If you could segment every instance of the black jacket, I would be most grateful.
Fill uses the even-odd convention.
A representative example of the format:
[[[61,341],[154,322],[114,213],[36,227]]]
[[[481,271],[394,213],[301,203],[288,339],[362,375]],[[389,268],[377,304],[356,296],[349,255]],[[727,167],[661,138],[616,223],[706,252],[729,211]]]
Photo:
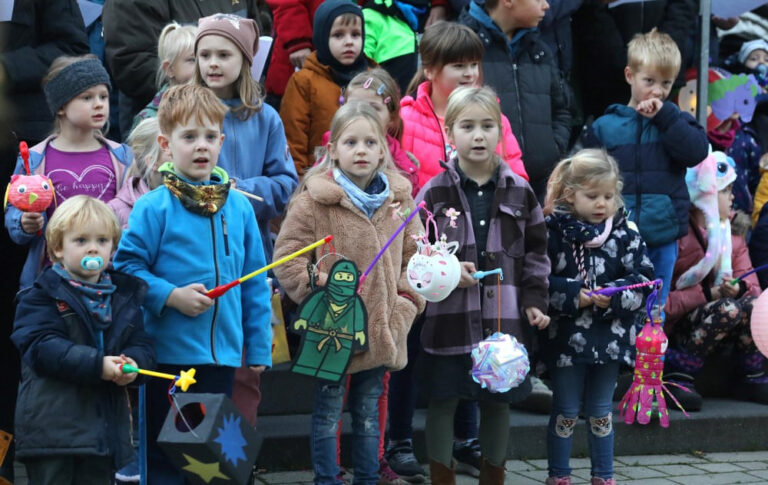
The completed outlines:
[[[20,459],[58,455],[82,455],[113,456],[115,468],[123,467],[132,458],[129,409],[126,388],[101,379],[103,356],[124,354],[134,359],[141,368],[153,368],[155,364],[154,346],[150,336],[144,331],[141,305],[147,290],[146,282],[131,276],[111,271],[112,282],[118,287],[112,297],[112,323],[103,333],[104,351],[99,351],[93,317],[85,308],[73,288],[52,269],[47,269],[39,276],[34,285],[20,294],[12,340],[22,355],[22,375],[16,411],[16,457]]]
[[[35,142],[40,141],[50,134],[53,128],[53,116],[50,112],[41,87],[41,82],[53,60],[62,55],[74,56],[88,53],[89,48],[81,12],[75,0],[26,0],[14,2],[12,20],[0,23],[0,64],[5,75],[2,83],[5,90],[12,127],[19,139]]]
[[[522,151],[524,164],[530,179],[530,184],[541,202],[543,198],[547,180],[552,170],[567,148],[570,135],[570,115],[564,82],[551,52],[541,39],[538,32],[530,31],[523,36],[514,55],[510,54],[506,36],[497,29],[489,29],[470,13],[471,5],[461,13],[459,21],[478,33],[485,47],[483,62],[483,80],[496,91],[500,99],[502,113],[508,118]]]

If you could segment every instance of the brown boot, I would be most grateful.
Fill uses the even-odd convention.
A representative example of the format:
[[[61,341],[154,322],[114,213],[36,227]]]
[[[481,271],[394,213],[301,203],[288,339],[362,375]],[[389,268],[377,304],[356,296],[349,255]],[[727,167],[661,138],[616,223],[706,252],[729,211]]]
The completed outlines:
[[[483,458],[478,485],[504,485],[505,477],[505,466],[496,466],[487,460]]]
[[[456,485],[455,476],[455,469],[447,467],[441,463],[431,460],[429,461],[431,483],[434,485]]]

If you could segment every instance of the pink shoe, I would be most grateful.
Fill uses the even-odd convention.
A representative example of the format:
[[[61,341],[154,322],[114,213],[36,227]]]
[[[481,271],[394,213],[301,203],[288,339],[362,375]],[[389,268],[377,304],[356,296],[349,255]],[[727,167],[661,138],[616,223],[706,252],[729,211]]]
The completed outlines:
[[[546,485],[571,485],[571,480],[570,476],[559,477],[555,477],[551,476],[546,479],[545,484]]]
[[[615,479],[614,478],[604,479],[597,477],[592,477],[591,480],[591,485],[617,485],[617,483]]]

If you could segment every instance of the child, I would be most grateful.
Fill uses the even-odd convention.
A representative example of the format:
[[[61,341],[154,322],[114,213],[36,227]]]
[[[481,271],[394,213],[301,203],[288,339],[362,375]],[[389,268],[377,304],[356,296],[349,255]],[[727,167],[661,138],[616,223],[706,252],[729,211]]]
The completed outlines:
[[[462,272],[458,288],[440,303],[428,303],[421,338],[425,375],[422,385],[429,399],[425,431],[432,483],[455,483],[454,471],[451,466],[454,411],[460,399],[477,400],[480,408],[480,444],[482,456],[479,483],[503,485],[509,428],[509,403],[525,397],[532,387],[527,379],[519,388],[503,393],[490,393],[472,380],[470,352],[481,340],[495,332],[500,321],[501,332],[513,335],[531,350],[531,332],[524,323],[526,317],[532,326],[545,328],[550,320],[546,315],[549,262],[546,255],[546,230],[541,209],[531,188],[525,180],[510,169],[494,151],[502,132],[501,114],[495,92],[487,88],[459,88],[450,94],[446,110],[445,123],[448,139],[456,148],[455,156],[448,163],[445,171],[432,178],[421,190],[418,197],[426,202],[426,208],[434,214],[438,234],[445,233],[450,240],[460,243],[456,255],[461,262]],[[477,271],[498,268],[504,270],[500,296],[492,282],[485,286],[471,276]],[[455,221],[445,214],[449,207],[461,212]]]
[[[276,111],[270,106],[263,104],[259,84],[252,79],[250,68],[258,45],[259,35],[256,23],[252,20],[226,14],[218,14],[200,19],[195,44],[197,66],[194,83],[211,88],[229,109],[224,120],[223,132],[226,136],[220,155],[219,165],[230,174],[233,186],[239,190],[262,197],[262,201],[252,200],[252,204],[259,226],[266,259],[271,261],[272,245],[268,224],[269,220],[280,215],[297,185],[298,179],[286,142],[283,125]]]
[[[363,51],[363,43],[365,36],[362,13],[359,7],[347,0],[327,0],[318,7],[314,15],[313,34],[313,44],[317,50],[305,59],[303,67],[289,79],[281,104],[280,116],[285,126],[286,135],[297,173],[302,176],[315,162],[313,155],[316,147],[321,146],[323,134],[327,131],[334,113],[338,109],[341,90],[358,72],[363,71],[369,66]]]
[[[275,258],[280,258],[329,234],[333,234],[336,252],[355,263],[360,271],[364,270],[401,223],[394,211],[414,210],[410,184],[392,168],[384,130],[376,113],[367,103],[351,102],[341,107],[334,116],[327,156],[307,173],[289,208],[276,243]],[[423,299],[409,287],[405,272],[407,262],[417,249],[413,237],[423,229],[417,217],[395,238],[383,258],[373,268],[360,293],[368,314],[368,350],[353,355],[346,373],[351,375],[348,404],[353,418],[353,458],[356,483],[376,484],[379,479],[379,427],[376,401],[382,392],[382,380],[386,369],[396,370],[405,366],[407,360],[406,341],[408,331],[417,314],[423,310]],[[345,387],[343,378],[339,383],[318,380],[312,426],[312,457],[316,483],[337,483],[336,428],[341,414]],[[307,265],[319,260],[319,250],[311,257],[299,256],[276,268],[275,272],[292,300],[301,302],[310,290]],[[326,266],[320,266],[318,285],[325,285],[328,277]]]
[[[123,229],[127,229],[129,215],[136,201],[139,197],[162,184],[162,176],[158,171],[159,166],[170,159],[165,151],[161,150],[157,139],[160,132],[157,119],[154,117],[143,120],[136,126],[128,137],[127,142],[131,147],[135,158],[126,175],[126,180],[119,192],[107,205],[114,210]]]
[[[627,224],[621,198],[622,183],[616,162],[602,150],[586,149],[558,163],[550,178],[545,209],[548,232],[548,253],[552,266],[549,282],[550,304],[553,321],[548,330],[539,334],[544,361],[550,371],[553,393],[553,406],[547,434],[549,485],[570,485],[569,461],[573,431],[581,409],[590,422],[588,438],[592,469],[592,484],[614,484],[612,463],[613,457],[612,400],[620,363],[632,366],[636,319],[642,318],[644,294],[650,293],[649,288],[625,291],[611,296],[589,295],[589,291],[608,286],[621,286],[650,281],[653,277],[653,268],[640,235]]]
[[[158,91],[148,105],[137,114],[134,118],[132,130],[144,119],[156,117],[159,104],[165,91],[171,86],[185,83],[191,80],[194,75],[195,65],[194,43],[196,31],[196,27],[187,25],[183,26],[175,22],[171,22],[163,28],[159,36],[157,49],[159,64],[156,76],[156,83]]]
[[[33,173],[45,175],[51,179],[58,204],[75,195],[81,194],[91,196],[107,202],[113,198],[121,187],[126,167],[133,158],[129,146],[113,142],[104,138],[101,133],[109,117],[109,92],[111,88],[108,75],[99,60],[90,54],[80,57],[59,57],[52,64],[44,80],[44,90],[49,108],[55,116],[54,133],[40,143],[30,148],[30,167]],[[54,212],[57,203],[52,203],[45,213],[22,212],[9,205],[5,217],[5,223],[11,237],[18,244],[29,245],[29,251],[20,280],[20,287],[24,288],[32,285],[36,277],[49,262],[45,259],[45,239],[37,234],[44,229],[45,222]],[[15,169],[15,174],[25,172],[20,156]]]
[[[690,114],[680,111],[673,103],[666,101],[680,67],[681,58],[679,50],[671,37],[654,29],[650,33],[636,35],[628,46],[628,64],[625,69],[625,78],[632,91],[628,105],[613,104],[589,129],[585,142],[586,147],[603,146],[616,159],[625,183],[622,193],[630,220],[635,222],[647,247],[649,257],[653,263],[655,275],[663,281],[659,304],[663,309],[672,279],[672,273],[677,255],[677,239],[687,234],[689,199],[684,180],[684,168],[696,165],[707,156],[708,144],[705,131]]]
[[[47,255],[55,263],[37,278],[34,286],[21,293],[12,338],[22,357],[22,376],[16,413],[16,458],[25,464],[31,484],[113,483],[114,470],[126,465],[133,455],[130,436],[130,408],[124,386],[134,381],[138,374],[121,372],[120,364],[125,363],[147,369],[154,368],[155,356],[152,340],[143,328],[141,305],[148,286],[135,276],[104,270],[120,238],[120,227],[112,211],[102,201],[83,195],[77,195],[66,200],[57,210],[46,225]]]
[[[739,277],[753,269],[744,239],[731,233],[730,219],[733,200],[732,187],[737,175],[733,161],[721,152],[713,152],[707,159],[687,173],[686,180],[692,203],[689,229],[685,236],[678,241],[680,257],[675,265],[673,284],[666,306],[667,320],[665,330],[670,340],[665,359],[665,378],[682,384],[692,392],[681,392],[671,385],[670,390],[687,411],[699,411],[702,406],[702,398],[694,386],[694,380],[701,369],[707,356],[720,352],[724,343],[733,342],[734,348],[730,358],[737,361],[739,378],[734,379],[732,394],[736,398],[768,404],[768,377],[764,374],[765,358],[758,350],[752,338],[749,322],[754,299],[761,294],[756,274],[752,274],[733,284],[732,278]]]
[[[738,62],[743,65],[747,72],[754,74],[760,83],[764,91],[768,82],[768,42],[762,39],[757,39],[748,42],[744,42],[741,47],[738,54]]]
[[[173,162],[161,166],[165,184],[137,200],[129,219],[129,226],[113,259],[116,268],[144,279],[150,286],[144,306],[146,330],[154,337],[160,371],[176,374],[192,365],[197,369],[195,392],[232,394],[235,369],[241,366],[244,346],[245,363],[258,372],[271,365],[270,292],[263,274],[230,290],[214,300],[206,296],[206,291],[263,267],[265,263],[259,232],[251,205],[246,197],[230,188],[229,176],[217,164],[224,137],[221,128],[227,109],[209,89],[190,84],[169,88],[160,104],[158,118],[161,134],[158,138],[162,150],[168,150]],[[160,483],[184,483],[181,471],[169,463],[156,441],[169,407],[167,383],[155,379],[147,384],[146,399],[149,476]]]
[[[419,48],[422,60],[421,68],[409,85],[408,93],[416,92],[416,97],[406,96],[402,101],[401,115],[405,124],[402,140],[403,148],[413,153],[420,165],[419,176],[420,187],[443,170],[439,162],[451,159],[453,150],[447,138],[444,119],[448,97],[458,86],[475,86],[480,78],[480,65],[484,50],[482,42],[478,36],[468,28],[453,22],[437,22],[426,29]],[[496,150],[510,166],[515,173],[527,179],[527,175],[521,159],[520,149],[506,118],[502,116],[502,138]]]
[[[482,73],[484,82],[495,89],[499,95],[502,113],[509,119],[513,132],[518,139],[531,185],[539,200],[543,202],[547,179],[553,168],[569,147],[571,120],[567,90],[553,54],[540,36],[537,27],[549,6],[545,0],[513,0],[509,1],[489,0],[474,0],[460,13],[459,22],[467,26],[483,39],[485,50]]]

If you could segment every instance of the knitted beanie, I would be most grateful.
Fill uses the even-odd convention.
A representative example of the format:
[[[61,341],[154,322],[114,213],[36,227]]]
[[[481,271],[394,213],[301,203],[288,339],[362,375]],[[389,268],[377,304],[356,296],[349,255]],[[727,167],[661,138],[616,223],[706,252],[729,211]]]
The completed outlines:
[[[54,77],[44,85],[43,89],[49,109],[54,116],[60,108],[84,91],[94,86],[104,84],[111,91],[111,85],[109,77],[100,60],[93,58],[85,58],[65,67]]]
[[[251,65],[255,54],[257,52],[259,40],[259,32],[257,24],[254,20],[245,18],[230,14],[219,13],[206,17],[200,18],[198,24],[198,30],[195,38],[194,49],[196,55],[197,53],[198,44],[201,38],[207,35],[218,35],[226,38],[231,41],[239,48],[248,64]]]
[[[740,63],[745,64],[746,60],[753,51],[760,49],[768,52],[768,42],[762,39],[758,39],[743,43],[739,52],[738,57]]]

